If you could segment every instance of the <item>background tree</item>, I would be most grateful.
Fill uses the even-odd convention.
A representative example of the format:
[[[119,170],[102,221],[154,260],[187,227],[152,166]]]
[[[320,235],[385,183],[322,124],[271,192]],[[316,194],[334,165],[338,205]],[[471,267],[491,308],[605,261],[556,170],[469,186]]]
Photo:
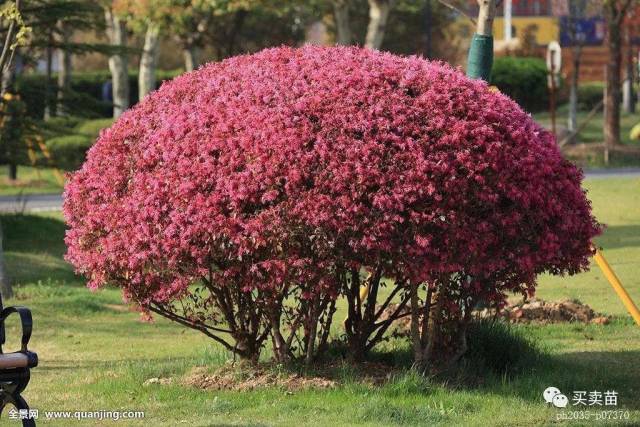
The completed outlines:
[[[351,45],[353,41],[353,38],[351,30],[350,15],[351,0],[333,0],[332,2],[336,33],[336,44],[346,46]]]
[[[322,16],[326,11],[320,1],[313,1],[261,0],[259,1],[239,1],[231,2],[223,9],[219,9],[215,14],[205,35],[208,50],[212,55],[211,60],[221,60],[242,53],[250,53],[258,51],[264,48],[282,45],[298,45],[304,42],[308,24],[317,21],[318,16]]]
[[[573,133],[577,128],[578,94],[579,75],[581,62],[582,50],[585,39],[584,35],[580,31],[580,21],[587,16],[587,10],[588,0],[568,1],[569,11],[567,18],[567,33],[569,37],[571,45],[573,70],[570,81],[569,90],[568,130]]]
[[[76,30],[87,31],[97,29],[101,8],[94,2],[83,0],[28,0],[23,3],[23,9],[26,24],[33,29],[33,36],[29,42],[27,55],[36,56],[44,53],[46,66],[45,87],[45,119],[57,113],[56,102],[62,108],[64,104],[64,97],[70,93],[71,65],[71,55],[84,53],[97,50],[105,50],[104,45],[85,43],[74,43],[71,39],[72,32]],[[54,54],[56,50],[60,56],[60,66],[57,85],[53,78]]]
[[[634,76],[636,72],[634,65],[633,27],[634,28],[632,17],[636,19],[636,8],[630,8],[629,12],[629,16],[626,23],[624,25],[624,38],[626,47],[625,54],[625,73],[622,91],[622,98],[623,110],[628,113],[635,113],[635,108],[636,100],[634,94]]]
[[[118,11],[120,15],[125,17],[130,28],[137,34],[143,37],[143,44],[140,56],[138,78],[138,99],[142,100],[148,93],[155,89],[156,83],[156,70],[162,33],[166,29],[172,9],[170,0],[146,0],[142,1],[132,0],[114,0],[114,9]]]
[[[493,36],[492,27],[496,12],[496,0],[477,0],[478,8],[477,18],[475,21],[476,30],[471,40],[468,56],[467,67],[467,75],[473,78],[479,78],[489,82],[493,61]]]
[[[631,6],[635,4],[635,0],[603,0],[603,13],[606,21],[607,31],[607,38],[606,40],[609,52],[606,68],[606,88],[604,106],[604,131],[605,147],[611,147],[620,144],[620,113],[621,91],[622,47],[622,24]],[[608,163],[608,157],[604,159]]]
[[[382,45],[387,27],[387,24],[391,10],[395,4],[395,0],[368,0],[369,8],[369,22],[365,39],[365,46],[374,49],[379,49]]]
[[[124,17],[126,9],[121,11],[116,1],[107,1],[103,6],[106,25],[106,32],[110,45],[114,48],[120,49],[111,53],[108,61],[111,78],[113,110],[113,117],[117,118],[130,106],[130,95],[128,73],[128,58],[126,52],[121,49],[127,47],[127,35],[126,22]]]
[[[176,40],[179,44],[182,50],[184,61],[184,67],[186,71],[191,71],[197,67],[199,63],[199,54],[205,43],[205,38],[213,17],[216,10],[213,3],[207,0],[175,0],[172,2],[171,25],[171,32]]]
[[[32,30],[25,23],[22,13],[20,0],[13,2],[6,2],[0,9],[0,19],[2,31],[2,50],[0,54],[0,75],[4,76],[6,73],[10,73],[18,46],[26,44]],[[11,297],[13,293],[11,281],[6,269],[3,247],[3,235],[1,223],[0,224],[0,295],[4,298]],[[5,97],[9,88],[3,84],[0,90],[0,102],[4,103]],[[1,120],[3,125],[5,125],[5,117],[4,111]],[[7,143],[4,139],[0,141],[3,146]]]

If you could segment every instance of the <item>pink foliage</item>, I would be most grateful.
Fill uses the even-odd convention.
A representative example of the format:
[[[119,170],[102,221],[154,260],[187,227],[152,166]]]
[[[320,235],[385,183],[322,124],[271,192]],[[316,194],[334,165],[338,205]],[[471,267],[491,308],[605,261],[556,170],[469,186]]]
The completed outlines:
[[[94,288],[109,283],[123,287],[126,295],[143,305],[180,298],[201,277],[225,287],[276,292],[290,283],[308,283],[307,293],[322,292],[336,296],[341,290],[336,268],[382,268],[384,276],[422,283],[457,272],[469,278],[464,285],[477,292],[532,291],[537,273],[575,273],[588,267],[592,238],[600,231],[580,184],[583,174],[561,156],[554,138],[509,98],[443,64],[356,48],[282,47],[207,65],[164,84],[100,135],[82,168],[71,177],[65,189],[64,213],[70,227],[67,235],[68,259]]]

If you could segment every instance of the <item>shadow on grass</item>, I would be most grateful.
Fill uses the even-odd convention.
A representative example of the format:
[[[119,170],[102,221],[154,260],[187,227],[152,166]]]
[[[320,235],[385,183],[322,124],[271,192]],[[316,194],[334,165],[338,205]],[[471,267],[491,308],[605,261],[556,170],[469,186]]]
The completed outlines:
[[[431,393],[433,387],[443,387],[447,389],[499,395],[509,398],[516,397],[534,404],[544,404],[541,393],[549,386],[557,387],[571,399],[575,391],[598,392],[614,391],[618,393],[619,408],[640,410],[640,401],[637,397],[637,387],[640,382],[640,351],[586,351],[563,353],[553,353],[541,347],[520,328],[501,322],[481,322],[470,329],[469,349],[465,357],[457,364],[445,371],[425,378],[411,370],[412,356],[408,341],[401,345],[396,344],[392,350],[372,352],[368,361],[374,365],[365,364],[361,366],[339,365],[331,371],[324,374],[341,383],[361,383],[371,375],[371,368],[387,370],[388,374],[384,381],[372,384],[379,386],[384,393],[425,395]]]
[[[637,367],[637,362],[640,358],[640,351],[604,351],[588,352],[584,351],[551,356],[542,364],[533,367],[527,372],[508,378],[489,376],[484,384],[479,386],[478,390],[501,394],[508,396],[515,396],[533,403],[543,403],[542,394],[545,389],[550,386],[557,387],[571,400],[575,392],[584,390],[587,394],[593,391],[601,392],[614,391],[618,393],[618,407],[608,407],[604,409],[640,409],[640,402],[637,398],[637,386],[640,382],[640,372]]]
[[[605,250],[630,247],[640,247],[640,225],[615,225],[606,227],[603,235],[599,238],[597,240],[598,245],[602,246]]]
[[[65,233],[66,227],[64,223],[61,219],[45,216],[25,214],[2,214],[0,218],[2,224],[4,235],[4,249],[9,252],[15,252],[39,254],[47,254],[57,258],[62,258],[66,250],[63,238]]]
[[[70,265],[63,260],[66,249],[64,238],[66,227],[62,220],[54,217],[25,214],[2,214],[0,218],[4,235],[4,247],[9,275],[16,284],[37,283],[44,278],[53,281],[81,284]]]

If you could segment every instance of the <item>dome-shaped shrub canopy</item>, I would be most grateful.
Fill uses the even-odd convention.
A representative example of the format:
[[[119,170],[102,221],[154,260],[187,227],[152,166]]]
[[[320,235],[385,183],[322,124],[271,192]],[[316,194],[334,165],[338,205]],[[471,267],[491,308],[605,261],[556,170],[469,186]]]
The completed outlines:
[[[290,283],[310,283],[309,292],[341,293],[336,268],[381,268],[383,276],[423,283],[456,273],[473,293],[531,289],[538,272],[574,273],[587,267],[592,237],[600,231],[581,186],[582,173],[561,156],[553,136],[505,96],[443,64],[356,48],[322,47],[287,48],[283,47],[213,63],[164,84],[100,135],[82,168],[71,177],[65,189],[64,212],[70,228],[66,237],[69,261],[90,278],[91,287],[114,282],[141,305],[177,298],[202,279],[243,290],[277,289]]]

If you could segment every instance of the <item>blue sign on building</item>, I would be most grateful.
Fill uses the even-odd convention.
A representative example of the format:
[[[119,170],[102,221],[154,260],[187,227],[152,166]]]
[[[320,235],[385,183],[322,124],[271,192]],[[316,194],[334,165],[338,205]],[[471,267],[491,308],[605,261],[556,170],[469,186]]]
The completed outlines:
[[[572,40],[572,36],[569,25],[573,25],[567,16],[562,16],[560,19],[560,40],[561,46],[571,46],[575,44],[575,41],[581,41],[583,45],[601,45],[605,39],[605,20],[601,17],[597,17],[581,19],[577,20],[575,24],[577,28],[576,35],[576,39],[577,40]]]

